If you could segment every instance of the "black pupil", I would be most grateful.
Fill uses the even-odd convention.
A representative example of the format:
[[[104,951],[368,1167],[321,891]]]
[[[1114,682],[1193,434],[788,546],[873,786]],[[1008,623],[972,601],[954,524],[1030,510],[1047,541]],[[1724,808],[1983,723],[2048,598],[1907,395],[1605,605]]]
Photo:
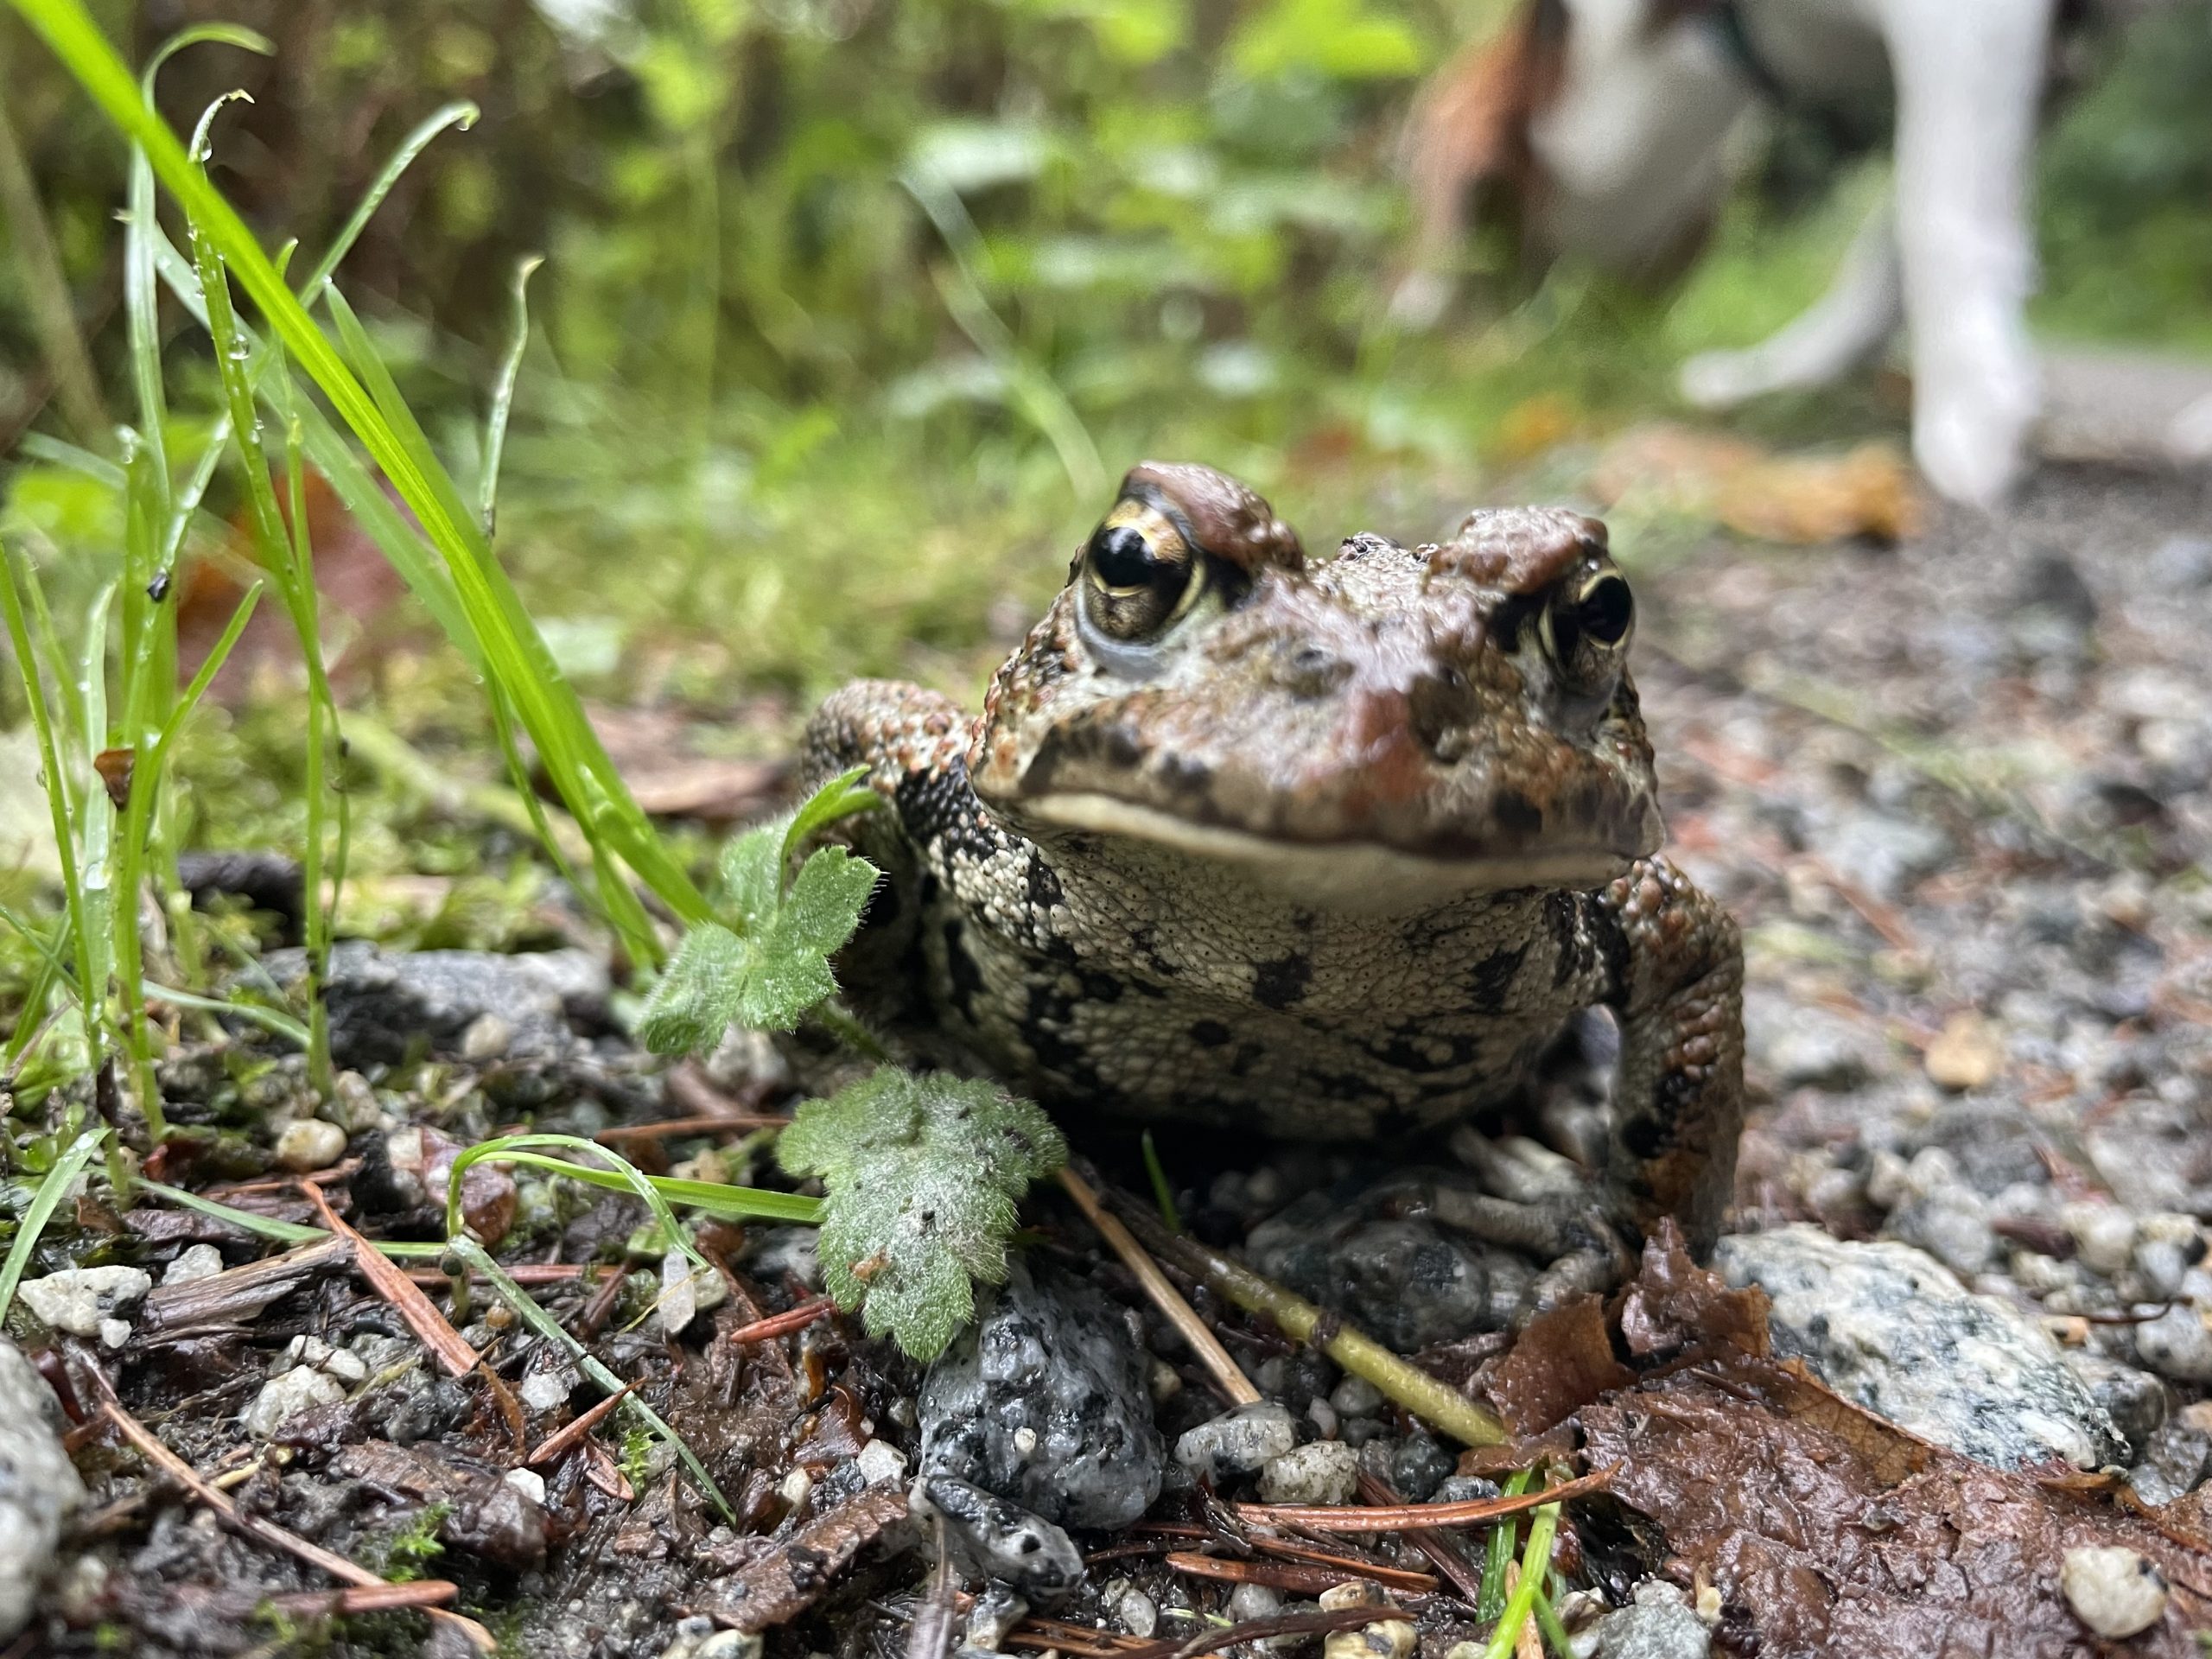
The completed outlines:
[[[1159,580],[1166,571],[1166,563],[1156,556],[1148,539],[1133,525],[1102,526],[1093,538],[1090,550],[1091,564],[1100,579],[1111,588],[1130,588],[1146,586]]]
[[[1627,582],[1618,576],[1608,575],[1600,579],[1583,594],[1577,607],[1577,620],[1583,632],[1600,643],[1610,645],[1618,643],[1627,634],[1633,615],[1633,602]]]

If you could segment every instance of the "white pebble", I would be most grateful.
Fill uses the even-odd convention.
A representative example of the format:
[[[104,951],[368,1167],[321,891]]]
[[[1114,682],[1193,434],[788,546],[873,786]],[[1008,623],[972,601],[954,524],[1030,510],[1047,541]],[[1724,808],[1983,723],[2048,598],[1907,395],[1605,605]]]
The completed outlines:
[[[278,1135],[274,1150],[275,1161],[286,1169],[302,1173],[328,1167],[343,1156],[346,1143],[346,1132],[336,1125],[315,1118],[297,1119],[287,1124]]]
[[[542,1507],[545,1501],[546,1488],[543,1478],[534,1470],[518,1468],[507,1471],[502,1478],[505,1484],[514,1489],[530,1502]]]
[[[257,1439],[269,1439],[283,1423],[296,1414],[318,1407],[334,1404],[345,1400],[345,1389],[339,1382],[319,1370],[302,1366],[270,1379],[240,1416],[246,1433]]]
[[[1357,1490],[1358,1464],[1357,1451],[1343,1441],[1323,1440],[1300,1446],[1271,1459],[1260,1471],[1260,1491],[1265,1502],[1304,1504],[1343,1504],[1351,1503]]]
[[[200,1243],[189,1246],[170,1262],[162,1274],[161,1282],[164,1287],[190,1283],[214,1276],[224,1270],[224,1262],[219,1251],[213,1244]]]
[[[509,1021],[495,1012],[487,1011],[478,1015],[464,1031],[461,1040],[461,1052],[463,1059],[474,1064],[483,1064],[501,1058],[506,1054],[513,1040],[514,1028]]]
[[[1329,1402],[1341,1416],[1356,1417],[1373,1414],[1383,1402],[1381,1392],[1372,1382],[1359,1376],[1346,1376],[1329,1395]]]
[[[1274,1616],[1283,1610],[1284,1599],[1281,1592],[1274,1587],[1255,1583],[1242,1583],[1231,1592],[1228,1600],[1227,1613],[1233,1623],[1243,1623]]]
[[[2075,1243],[2077,1259],[2091,1270],[2109,1279],[2129,1267],[2138,1236],[2135,1217],[2120,1205],[2075,1200],[2062,1207],[2060,1221]]]
[[[66,1269],[19,1283],[18,1293],[23,1303],[49,1327],[86,1338],[100,1337],[104,1322],[114,1320],[121,1311],[143,1300],[152,1287],[152,1276],[140,1268],[121,1266]]]
[[[856,1464],[862,1478],[869,1486],[902,1481],[909,1460],[905,1453],[887,1441],[877,1438],[869,1441],[857,1454]]]
[[[2157,1568],[2137,1551],[2121,1547],[2083,1547],[2067,1551],[2061,1571],[2061,1587],[2070,1606],[2091,1631],[2110,1639],[2123,1639],[2146,1630],[2164,1616],[2168,1599],[2167,1585]]]

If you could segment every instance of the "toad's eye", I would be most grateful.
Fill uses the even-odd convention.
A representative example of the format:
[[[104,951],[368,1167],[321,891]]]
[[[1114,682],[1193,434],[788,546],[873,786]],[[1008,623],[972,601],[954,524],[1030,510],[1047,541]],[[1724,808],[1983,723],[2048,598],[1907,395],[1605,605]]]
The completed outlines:
[[[1131,644],[1155,639],[1196,601],[1205,584],[1206,563],[1173,519],[1154,504],[1126,499],[1108,516],[1088,541],[1081,560],[1082,605],[1085,620],[1108,639]]]
[[[1619,672],[1619,664],[1633,627],[1634,607],[1629,584],[1620,573],[1608,565],[1586,572],[1560,587],[1543,613],[1541,626],[1546,650],[1567,683],[1579,690],[1597,693],[1608,690]]]

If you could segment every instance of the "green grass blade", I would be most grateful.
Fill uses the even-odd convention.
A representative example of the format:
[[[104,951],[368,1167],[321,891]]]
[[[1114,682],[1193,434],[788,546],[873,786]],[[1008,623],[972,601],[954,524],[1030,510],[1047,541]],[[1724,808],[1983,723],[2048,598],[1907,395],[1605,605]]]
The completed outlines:
[[[469,1270],[482,1274],[524,1323],[536,1334],[568,1351],[583,1372],[612,1395],[628,1386],[591,1353],[588,1347],[544,1310],[475,1242],[464,1236],[454,1238],[449,1247]],[[625,1395],[620,1408],[638,1419],[652,1433],[666,1441],[727,1519],[734,1523],[736,1514],[698,1457],[669,1424],[632,1392]]]
[[[83,1128],[48,1172],[21,1223],[4,1263],[0,1263],[0,1319],[3,1320],[41,1233],[68,1189],[97,1152],[105,1131]]]
[[[541,256],[531,256],[519,262],[514,276],[515,332],[497,378],[486,422],[479,485],[479,518],[487,538],[493,534],[496,517],[496,497],[505,441],[521,365],[530,334],[526,288],[531,276],[543,262]]]
[[[10,0],[111,121],[145,153],[149,166],[216,250],[274,331],[399,492],[454,575],[471,623],[484,637],[483,656],[503,678],[553,663],[470,517],[453,512],[451,480],[432,479],[336,349],[315,325],[242,219],[191,162],[175,137],[138,94],[126,68],[79,0]],[[543,755],[566,753],[569,765],[590,786],[569,804],[588,834],[607,842],[681,917],[707,920],[710,908],[620,782],[574,694],[556,667],[549,679],[508,680],[517,709]]]
[[[180,1206],[234,1224],[253,1234],[287,1244],[313,1243],[332,1236],[326,1230],[287,1222],[230,1206],[178,1187],[169,1185],[142,1176],[137,1183],[143,1191],[156,1194]]]
[[[258,1026],[288,1039],[304,1052],[313,1047],[309,1028],[278,1009],[200,995],[149,980],[143,982],[144,995],[173,1004],[219,1014],[227,1014]]]
[[[1519,1637],[1549,1570],[1554,1535],[1561,1509],[1554,1503],[1535,1510],[1515,1590],[1507,1600],[1497,1627],[1484,1652],[1483,1659],[1513,1659]]]
[[[334,272],[391,189],[416,158],[440,134],[450,127],[466,132],[473,127],[481,113],[475,104],[459,99],[441,107],[416,125],[404,138],[360,200],[353,214],[297,290],[302,305],[311,309]]]
[[[33,652],[11,552],[0,543],[0,606],[24,686],[39,746],[53,830],[55,836],[70,931],[73,938],[79,974],[78,992],[87,1042],[96,1066],[103,1052],[104,976],[96,974],[97,957],[77,862],[62,758],[36,657]]]

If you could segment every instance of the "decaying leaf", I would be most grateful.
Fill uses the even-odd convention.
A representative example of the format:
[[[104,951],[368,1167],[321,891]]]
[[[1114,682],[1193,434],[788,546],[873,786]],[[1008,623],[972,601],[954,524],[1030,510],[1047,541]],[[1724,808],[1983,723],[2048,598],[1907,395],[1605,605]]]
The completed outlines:
[[[895,1487],[872,1487],[836,1506],[788,1538],[773,1551],[724,1580],[701,1610],[740,1631],[756,1632],[790,1622],[830,1587],[837,1574],[887,1527],[905,1518],[907,1512],[906,1494]]]
[[[1659,1558],[1720,1590],[1724,1610],[1714,1650],[1775,1659],[1840,1654],[2088,1656],[2103,1651],[2061,1595],[2057,1575],[2067,1549],[2085,1545],[2126,1545],[2153,1561],[2174,1588],[2165,1621],[2129,1644],[2129,1653],[2181,1656],[2196,1652],[2189,1632],[2212,1617],[2212,1553],[2193,1546],[2183,1528],[2122,1509],[2102,1477],[2048,1479],[1989,1468],[1905,1432],[1833,1393],[1797,1362],[1778,1362],[1765,1353],[1764,1297],[1729,1288],[1664,1235],[1647,1247],[1643,1270],[1617,1306],[1623,1347],[1647,1370],[1644,1382],[1584,1404],[1576,1417],[1588,1466],[1611,1468],[1611,1498],[1656,1522],[1665,1538]],[[1560,1378],[1600,1379],[1590,1313],[1569,1308],[1531,1325],[1522,1342],[1539,1349],[1519,1364],[1524,1384],[1505,1395],[1556,1409]]]
[[[1894,543],[1916,532],[1923,511],[1910,462],[1887,443],[1866,443],[1836,455],[1778,455],[1747,441],[1668,423],[1637,427],[1615,441],[1601,458],[1591,480],[1592,490],[1609,508],[1629,499],[1641,506],[1711,518],[1741,534],[1781,543],[1811,544],[1867,536]]]

